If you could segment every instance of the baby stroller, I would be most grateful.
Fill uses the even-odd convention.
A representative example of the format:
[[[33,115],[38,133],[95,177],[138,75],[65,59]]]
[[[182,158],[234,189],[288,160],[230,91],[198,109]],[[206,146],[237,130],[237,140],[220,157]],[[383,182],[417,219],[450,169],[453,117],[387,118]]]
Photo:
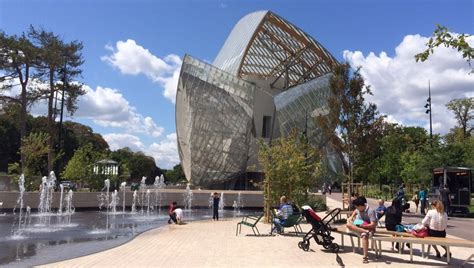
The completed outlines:
[[[331,242],[335,239],[331,235],[331,231],[333,230],[330,225],[341,211],[341,209],[337,208],[333,210],[326,216],[322,219],[312,210],[310,206],[303,206],[302,208],[303,212],[302,213],[306,219],[308,223],[312,224],[312,229],[304,236],[303,240],[298,243],[299,248],[303,249],[305,251],[309,251],[310,239],[313,238],[318,245],[322,245],[325,249],[329,249],[336,253],[340,250],[338,244]]]

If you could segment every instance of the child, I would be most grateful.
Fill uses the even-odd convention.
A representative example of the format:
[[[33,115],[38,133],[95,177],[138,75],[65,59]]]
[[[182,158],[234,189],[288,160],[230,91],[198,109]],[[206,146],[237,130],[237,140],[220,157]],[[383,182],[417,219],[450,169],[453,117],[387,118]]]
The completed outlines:
[[[176,218],[176,214],[175,211],[177,206],[177,202],[173,202],[169,205],[168,212],[170,219],[168,220],[168,224],[171,224],[171,222],[178,223]]]
[[[217,220],[219,219],[218,212],[220,199],[218,193],[216,192],[214,192],[213,197],[213,220],[219,221]]]

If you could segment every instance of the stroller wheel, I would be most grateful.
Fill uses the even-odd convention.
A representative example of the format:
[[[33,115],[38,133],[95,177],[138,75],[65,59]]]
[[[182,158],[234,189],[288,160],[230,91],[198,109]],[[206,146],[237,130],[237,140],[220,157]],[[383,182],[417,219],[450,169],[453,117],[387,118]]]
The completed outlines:
[[[302,245],[302,249],[305,251],[308,251],[309,249],[309,243],[306,243]]]
[[[299,243],[298,241],[298,246],[301,250],[303,247],[303,243],[305,242],[301,241]]]

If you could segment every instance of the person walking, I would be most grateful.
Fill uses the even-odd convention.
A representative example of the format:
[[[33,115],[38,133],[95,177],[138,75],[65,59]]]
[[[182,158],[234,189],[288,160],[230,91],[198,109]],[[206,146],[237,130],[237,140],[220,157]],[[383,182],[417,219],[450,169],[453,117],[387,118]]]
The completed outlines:
[[[218,214],[220,198],[217,192],[214,192],[213,197],[213,220],[219,221],[219,216]]]
[[[420,189],[418,193],[419,200],[420,204],[420,211],[421,215],[425,216],[425,211],[427,203],[426,189],[423,188],[425,187],[420,187]]]
[[[415,204],[415,213],[417,213],[418,212],[419,202],[420,204],[419,193],[417,192],[413,195],[412,200]]]
[[[450,195],[450,190],[447,184],[445,184],[443,188],[441,185],[440,190],[440,197],[444,207],[444,211],[449,215],[450,211],[450,206],[451,202]]]

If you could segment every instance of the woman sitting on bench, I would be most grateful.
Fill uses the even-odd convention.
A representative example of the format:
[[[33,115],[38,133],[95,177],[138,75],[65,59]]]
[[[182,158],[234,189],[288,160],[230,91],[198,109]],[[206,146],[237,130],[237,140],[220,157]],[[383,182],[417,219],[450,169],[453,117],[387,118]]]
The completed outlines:
[[[428,228],[428,236],[435,237],[446,237],[446,232],[448,216],[445,211],[443,203],[439,200],[435,200],[432,204],[432,209],[428,211],[425,217],[422,221],[422,224]],[[435,245],[433,245],[434,250],[435,248],[437,258],[441,258],[440,253]],[[445,253],[443,257],[447,257],[447,252],[446,247],[442,246],[445,250]]]

